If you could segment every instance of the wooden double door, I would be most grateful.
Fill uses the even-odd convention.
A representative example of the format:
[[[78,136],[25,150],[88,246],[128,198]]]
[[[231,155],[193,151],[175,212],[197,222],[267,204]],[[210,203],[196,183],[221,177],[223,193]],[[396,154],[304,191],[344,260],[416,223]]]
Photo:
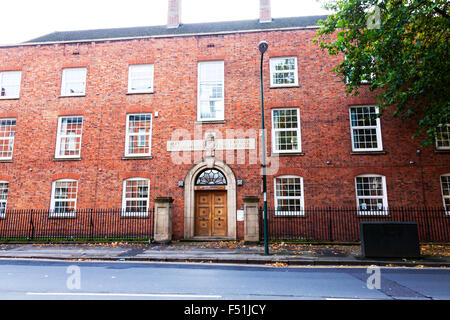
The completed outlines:
[[[206,191],[197,190],[195,193],[195,236],[227,236],[227,192],[222,190],[218,191],[214,190],[215,191],[210,190]]]

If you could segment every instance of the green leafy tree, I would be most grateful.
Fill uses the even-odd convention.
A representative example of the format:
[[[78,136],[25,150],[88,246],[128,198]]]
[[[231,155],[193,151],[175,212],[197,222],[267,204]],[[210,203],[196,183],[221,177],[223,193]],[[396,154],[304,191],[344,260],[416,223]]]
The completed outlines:
[[[449,9],[449,2],[444,0],[325,0],[323,6],[331,12],[326,20],[319,22],[321,26],[317,34],[315,41],[332,55],[341,55],[346,58],[334,69],[346,84],[347,93],[357,95],[362,85],[369,86],[370,90],[377,92],[380,117],[387,108],[394,108],[393,112],[394,116],[416,121],[418,128],[413,137],[421,136],[424,145],[432,143],[438,126],[450,122],[449,90],[450,82],[449,32],[450,28]]]

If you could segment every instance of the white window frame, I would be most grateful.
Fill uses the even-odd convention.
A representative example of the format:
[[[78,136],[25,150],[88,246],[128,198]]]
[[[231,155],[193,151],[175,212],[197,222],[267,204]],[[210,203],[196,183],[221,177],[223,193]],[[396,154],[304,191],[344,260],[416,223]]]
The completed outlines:
[[[149,214],[150,191],[150,180],[146,178],[136,177],[132,177],[134,178],[129,178],[124,180],[123,182],[122,203],[122,209],[121,216],[124,217],[147,217]],[[126,195],[126,186],[128,181],[146,181],[147,183],[147,198],[127,198]],[[127,201],[143,201],[144,199],[147,201],[146,210],[145,212],[132,212],[127,211]]]
[[[0,100],[5,99],[17,99],[20,97],[21,83],[22,75],[21,71],[0,71]],[[7,85],[13,87],[18,87],[17,92],[17,94],[11,95],[6,95],[2,96],[1,93],[5,85]],[[10,80],[6,80],[7,75],[11,75],[12,74],[19,74],[18,81],[18,83],[9,83]]]
[[[446,215],[449,215],[450,217],[450,206],[447,207],[445,201],[447,199],[448,199],[450,203],[450,194],[448,195],[444,195],[444,190],[442,181],[442,177],[448,177],[449,181],[450,179],[450,173],[448,173],[440,176],[441,192],[444,208]]]
[[[436,148],[436,150],[450,150],[450,144],[449,142],[449,146],[438,146],[438,133],[436,132],[435,142]],[[435,129],[438,130],[442,130],[439,128],[441,128],[445,126],[447,131],[450,131],[450,123],[445,123],[447,124],[441,124],[437,126],[439,127]],[[450,140],[450,137],[449,138]]]
[[[4,181],[0,180],[0,184],[6,184],[7,191],[6,192],[6,199],[4,199],[0,198],[0,204],[4,204],[4,210],[1,210],[0,208],[0,218],[5,218],[6,214],[7,207],[8,195],[9,187],[9,183],[8,181]]]
[[[10,144],[12,149],[11,152],[11,156],[1,156],[0,154],[0,160],[11,160],[13,156],[14,150],[14,145],[15,133],[15,129],[14,132],[13,136],[7,137],[0,137],[0,140],[6,141],[7,140],[10,142],[7,144]],[[17,124],[17,120],[14,118],[0,118],[0,122],[3,121],[16,121],[15,127]]]
[[[134,157],[151,156],[152,130],[152,124],[153,120],[152,113],[135,113],[131,114],[127,114],[126,119],[126,128],[125,149],[125,157]],[[130,133],[129,130],[130,129],[129,124],[130,120],[130,116],[141,116],[143,115],[149,115],[150,117],[150,129],[148,133],[144,132],[144,133],[137,132],[139,133]],[[148,137],[148,144],[149,142],[148,150],[150,150],[146,153],[131,153],[129,152],[130,142],[130,137],[133,136],[138,136],[138,144],[142,143],[141,142],[141,137],[149,136]]]
[[[86,86],[87,68],[66,68],[62,70],[62,77],[61,92],[61,96],[85,96],[86,92]],[[77,81],[70,81],[69,83],[68,79],[67,81],[68,73],[72,72],[76,72],[74,71],[81,71],[85,74],[82,75],[82,79],[78,79]],[[83,91],[81,92],[76,92],[72,93],[68,92],[70,83],[80,83],[83,85]]]
[[[49,217],[54,218],[72,218],[76,216],[77,201],[78,193],[78,181],[73,179],[59,179],[52,182],[52,190],[51,195],[50,212]],[[56,199],[55,197],[56,185],[58,182],[76,182],[76,195],[75,200],[71,200],[63,201],[66,199]],[[64,212],[55,212],[55,207],[56,201],[65,202],[74,202],[74,211]]]
[[[376,114],[379,114],[379,108],[374,105],[359,105],[357,106],[349,106],[349,115],[350,127],[351,139],[352,151],[357,152],[383,151],[383,147],[381,129],[381,124],[380,117],[376,118],[376,126],[352,126],[352,115],[351,110],[357,108],[374,107]],[[363,130],[366,129],[376,129],[377,145],[379,146],[376,148],[355,148],[354,139],[354,130]]]
[[[277,216],[304,216],[305,214],[304,199],[304,194],[303,177],[294,175],[282,175],[274,178],[273,183],[274,181],[274,206],[275,210],[274,215]],[[292,196],[277,196],[277,179],[281,179],[282,178],[291,178],[300,179],[301,196],[300,197]],[[278,208],[278,200],[280,199],[298,199],[300,200],[300,204],[301,210],[299,211],[280,211],[276,208]]]
[[[224,65],[224,61],[202,61],[198,63],[198,71],[197,82],[198,82],[197,89],[197,121],[201,121],[205,122],[210,121],[221,121],[225,119],[224,114],[225,116],[225,87],[224,72],[225,74]],[[222,99],[215,98],[211,98],[207,101],[222,101],[221,112],[216,112],[216,118],[201,118],[201,102],[202,100],[200,95],[201,89],[202,84],[207,82],[201,79],[201,70],[202,66],[207,65],[213,65],[215,64],[219,66],[217,67],[222,69],[222,77],[217,80],[212,82],[222,82],[222,93],[221,91]]]
[[[82,133],[84,122],[84,120],[82,116],[62,116],[58,118],[57,136],[55,152],[55,158],[60,159],[69,159],[73,158],[77,159],[81,157],[82,139]],[[81,133],[79,134],[61,134],[61,130],[62,120],[66,118],[82,118]],[[80,139],[80,143],[78,151],[78,154],[74,155],[60,155],[61,147],[61,140],[64,138],[78,138]]]
[[[272,152],[274,153],[298,153],[302,152],[301,135],[301,134],[300,112],[299,108],[274,108],[276,109],[272,109],[271,113],[272,117]],[[297,122],[298,126],[296,129],[292,128],[275,128],[274,112],[276,111],[280,111],[281,110],[296,110],[297,116]],[[289,150],[279,150],[277,149],[276,138],[276,132],[281,132],[283,131],[296,131],[297,135],[297,149]]]
[[[152,64],[141,64],[137,65],[130,65],[129,67],[128,78],[128,94],[139,93],[153,93],[154,91],[154,65]],[[132,84],[133,80],[147,80],[151,82],[151,87],[147,89],[134,89],[133,91]],[[148,68],[148,73],[147,75],[146,73],[144,77],[136,77],[135,71],[139,69],[145,69]]]
[[[277,87],[291,87],[298,86],[298,64],[297,57],[295,56],[286,56],[284,57],[276,57],[270,58],[269,62],[270,70],[270,87],[274,88]],[[286,59],[294,59],[295,61],[295,69],[288,72],[293,72],[294,74],[294,83],[279,84],[275,84],[274,81],[275,77],[273,76],[277,73],[281,73],[283,71],[278,71],[274,69],[277,61],[281,60],[285,60]]]
[[[358,215],[366,216],[367,215],[373,215],[380,216],[389,214],[388,207],[388,201],[386,184],[386,180],[385,176],[376,174],[362,174],[355,177],[354,181],[355,185],[355,192]],[[358,196],[357,178],[364,178],[367,177],[374,177],[381,178],[383,195],[381,196],[368,196],[364,195],[362,196]],[[360,198],[369,199],[382,199],[382,205],[383,207],[381,211],[375,210],[377,211],[363,210],[360,207]]]

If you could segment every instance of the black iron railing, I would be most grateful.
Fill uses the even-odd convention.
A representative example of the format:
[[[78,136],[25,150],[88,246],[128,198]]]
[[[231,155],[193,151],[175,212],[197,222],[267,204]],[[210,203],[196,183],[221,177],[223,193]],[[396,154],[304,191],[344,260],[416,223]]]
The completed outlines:
[[[122,240],[131,241],[144,241],[153,240],[154,226],[154,208],[144,212],[127,212],[121,209],[80,209],[73,212],[53,212],[49,210],[10,210],[0,213],[0,242],[15,241],[30,241],[87,242],[118,241]]]
[[[386,209],[374,211],[362,211],[355,208],[342,208],[323,207],[319,208],[306,208],[297,212],[278,211],[272,208],[268,209],[268,238],[271,240],[292,240],[307,241],[330,242],[360,242],[360,222],[371,221],[414,222],[418,225],[419,238],[420,242],[450,242],[450,212],[446,211],[442,208],[432,208],[428,207],[418,208],[407,208],[403,207]],[[260,208],[260,236],[261,240],[263,236],[263,219],[262,208]]]

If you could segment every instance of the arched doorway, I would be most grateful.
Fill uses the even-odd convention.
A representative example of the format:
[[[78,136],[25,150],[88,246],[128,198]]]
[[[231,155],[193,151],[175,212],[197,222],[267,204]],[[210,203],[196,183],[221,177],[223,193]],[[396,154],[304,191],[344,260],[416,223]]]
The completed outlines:
[[[236,239],[236,184],[234,175],[230,167],[221,161],[208,159],[210,161],[200,163],[194,166],[188,173],[185,180],[184,238],[217,238]]]
[[[201,171],[197,176],[195,180],[195,215],[194,236],[201,237],[222,237],[227,236],[227,205],[226,201],[227,197],[227,192],[225,188],[227,184],[226,178],[222,172],[216,169],[207,168]]]

